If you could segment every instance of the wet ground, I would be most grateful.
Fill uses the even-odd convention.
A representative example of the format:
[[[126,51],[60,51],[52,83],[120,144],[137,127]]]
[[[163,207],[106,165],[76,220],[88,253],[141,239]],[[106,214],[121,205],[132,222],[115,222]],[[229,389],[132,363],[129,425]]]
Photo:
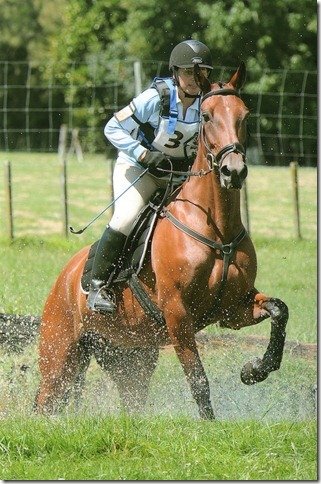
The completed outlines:
[[[215,337],[202,333],[198,338],[201,357],[210,383],[211,398],[216,416],[221,420],[232,420],[249,419],[274,421],[310,419],[316,417],[317,375],[316,345],[304,345],[288,342],[286,348],[281,369],[273,373],[263,382],[248,387],[240,381],[240,371],[245,362],[256,356],[262,356],[267,343],[265,339],[256,338]],[[18,352],[13,352],[4,347],[0,348],[0,417],[5,418],[13,414],[29,415],[39,379],[37,363],[37,343],[31,341]],[[198,417],[197,409],[185,380],[182,369],[172,348],[161,350],[160,360],[151,383],[150,393],[145,413],[151,415],[185,416]],[[120,412],[120,404],[118,394],[114,384],[106,373],[93,360],[88,370],[82,403],[78,411],[87,414],[116,414]],[[72,404],[69,411],[74,411]]]

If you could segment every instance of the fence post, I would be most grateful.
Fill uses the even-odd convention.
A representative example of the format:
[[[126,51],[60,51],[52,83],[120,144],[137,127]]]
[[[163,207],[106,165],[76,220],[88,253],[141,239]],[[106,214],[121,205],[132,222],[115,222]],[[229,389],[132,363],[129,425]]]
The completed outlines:
[[[68,156],[72,155],[74,151],[75,152],[78,162],[83,162],[83,153],[80,142],[79,137],[79,128],[76,128],[72,129],[72,134],[70,146],[68,153]]]
[[[58,154],[61,164],[61,178],[63,197],[63,205],[64,227],[64,233],[67,239],[68,238],[69,232],[69,218],[68,195],[67,172],[67,163],[66,148],[68,129],[66,125],[61,125],[60,129],[59,138]]]
[[[137,96],[141,93],[142,89],[142,80],[141,61],[137,60],[135,61],[134,62],[134,76],[135,92],[135,96]]]
[[[292,179],[293,190],[294,202],[294,211],[295,221],[294,219],[295,225],[297,238],[300,239],[302,238],[301,234],[300,225],[300,214],[299,203],[298,182],[298,163],[294,161],[290,162],[290,166]]]
[[[247,183],[245,178],[241,191],[241,196],[242,212],[244,219],[244,224],[247,231],[250,236],[250,219],[249,215],[248,198]]]
[[[7,214],[8,226],[8,234],[11,241],[13,241],[14,237],[13,211],[12,190],[12,179],[11,162],[6,160],[5,165],[5,172],[4,170],[5,178],[5,194]]]

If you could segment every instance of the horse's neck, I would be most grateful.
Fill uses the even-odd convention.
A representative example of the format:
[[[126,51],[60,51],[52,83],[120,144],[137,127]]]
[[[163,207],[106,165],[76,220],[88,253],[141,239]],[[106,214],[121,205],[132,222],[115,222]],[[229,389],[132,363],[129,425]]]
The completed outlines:
[[[228,242],[235,237],[242,227],[240,207],[240,190],[229,190],[221,187],[218,174],[216,170],[202,177],[191,177],[184,186],[179,198],[183,198],[190,201],[188,211],[195,213],[194,218],[196,226],[204,228],[204,220],[206,220],[206,234],[216,239],[223,239],[223,242]],[[196,171],[204,167],[204,162],[198,164],[196,160],[193,167]]]

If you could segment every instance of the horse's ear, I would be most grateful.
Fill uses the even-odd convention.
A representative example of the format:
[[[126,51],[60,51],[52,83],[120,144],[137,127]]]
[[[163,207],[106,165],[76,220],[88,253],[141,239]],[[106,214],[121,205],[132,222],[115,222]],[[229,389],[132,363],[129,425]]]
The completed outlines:
[[[201,90],[203,95],[211,91],[211,86],[210,82],[206,76],[205,76],[197,64],[194,69],[194,73],[197,85],[199,86]]]
[[[232,84],[235,90],[240,90],[243,86],[245,82],[246,76],[246,68],[245,64],[242,60],[237,70],[231,78],[229,82],[231,84]]]

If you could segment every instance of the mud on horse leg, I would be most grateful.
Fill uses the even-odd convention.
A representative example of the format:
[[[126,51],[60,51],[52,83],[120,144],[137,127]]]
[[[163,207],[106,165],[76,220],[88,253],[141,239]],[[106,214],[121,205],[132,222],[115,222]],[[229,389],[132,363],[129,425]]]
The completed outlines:
[[[289,315],[287,306],[282,300],[275,298],[265,298],[259,301],[259,304],[263,312],[266,311],[267,317],[271,317],[271,327],[270,340],[266,351],[262,359],[257,357],[250,362],[246,363],[242,369],[241,374],[241,379],[244,384],[250,385],[265,380],[271,372],[279,369],[282,361],[285,340],[286,334],[285,330]]]
[[[134,415],[143,411],[146,405],[149,389],[150,381],[155,369],[159,353],[159,348],[131,348],[123,351],[122,357],[118,364],[113,368],[112,377],[116,384],[122,404],[122,409],[130,415]]]
[[[215,418],[214,413],[210,399],[210,394],[209,383],[195,344],[191,347],[181,347],[181,345],[174,345],[176,352],[181,363],[188,382],[189,383],[192,395],[198,406],[200,418],[211,420]]]

